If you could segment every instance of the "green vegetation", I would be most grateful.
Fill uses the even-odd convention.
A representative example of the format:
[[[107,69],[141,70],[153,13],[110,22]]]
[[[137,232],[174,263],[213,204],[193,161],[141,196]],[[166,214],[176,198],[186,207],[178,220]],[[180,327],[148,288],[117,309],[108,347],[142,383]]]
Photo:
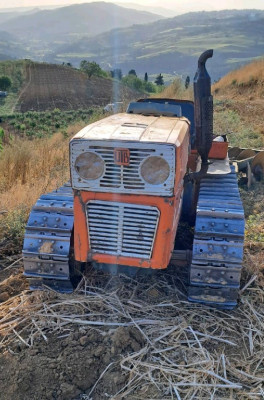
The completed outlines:
[[[189,89],[188,88],[190,84],[190,78],[188,75],[185,80],[185,89]]]
[[[199,55],[206,49],[211,48],[215,50],[215,57],[207,63],[213,81],[224,75],[232,69],[241,65],[253,58],[259,57],[264,51],[264,42],[259,38],[263,37],[264,29],[263,19],[264,11],[256,11],[251,19],[251,10],[225,10],[227,11],[190,13],[146,25],[135,25],[128,28],[118,29],[104,33],[99,36],[83,38],[61,46],[60,53],[72,55],[69,60],[75,63],[79,61],[74,54],[79,53],[85,54],[89,51],[97,61],[104,68],[108,65],[113,63],[113,56],[116,50],[115,48],[118,42],[119,62],[119,68],[127,69],[130,64],[137,72],[138,76],[148,70],[149,76],[160,71],[172,74],[187,75],[193,76]]]
[[[122,83],[127,86],[138,91],[149,93],[156,93],[156,88],[154,84],[152,82],[148,82],[144,80],[142,80],[135,75],[133,74],[128,74],[128,75],[122,78]]]
[[[164,80],[162,75],[161,74],[160,72],[159,76],[158,74],[155,80],[156,85],[161,86],[165,85],[164,84]]]
[[[30,60],[20,60],[18,61],[1,61],[0,64],[0,76],[5,76],[9,78],[11,80],[12,84],[10,90],[15,93],[18,92],[22,85],[25,78],[25,68],[27,64],[31,62]],[[4,90],[6,89],[1,89]]]
[[[0,98],[0,114],[3,115],[11,113],[17,101],[19,92],[21,90],[26,74],[26,66],[31,60],[20,60],[18,61],[6,61],[0,62],[0,76],[5,78],[4,81],[6,83],[10,81],[11,85],[5,89],[1,84],[0,80],[0,90],[8,90],[8,96]]]
[[[121,80],[123,75],[122,72],[122,70],[117,68],[115,69],[110,71],[110,76],[115,79]]]
[[[137,76],[135,69],[131,69],[128,73],[128,75],[134,75],[136,78]]]
[[[82,60],[80,64],[80,70],[86,73],[90,79],[92,76],[103,77],[108,77],[108,75],[105,71],[101,69],[100,65],[93,61],[91,62],[84,60]]]
[[[263,139],[261,135],[256,131],[252,125],[242,119],[240,114],[236,110],[232,109],[233,103],[231,100],[215,100],[214,105],[214,132],[219,135],[224,133],[228,134],[228,139],[231,146],[235,146],[249,148],[263,148]]]
[[[1,141],[1,130],[0,133],[0,150],[5,136],[7,140],[14,135],[22,137],[35,138],[39,138],[52,135],[56,132],[60,131],[66,135],[66,131],[68,127],[80,121],[86,123],[90,122],[99,118],[101,114],[101,109],[93,109],[91,108],[86,110],[66,111],[61,111],[58,109],[48,112],[39,112],[29,111],[25,113],[16,113],[7,115],[2,118],[2,124],[4,128],[0,128],[6,133],[2,137]]]
[[[9,211],[4,218],[0,218],[0,231],[4,233],[4,237],[5,241],[12,243],[12,250],[19,251],[22,247],[24,236],[25,228],[28,217],[28,210],[24,207],[21,206],[19,209]],[[1,239],[2,234],[0,238]]]
[[[0,79],[0,90],[5,91],[9,89],[11,87],[12,83],[11,79],[9,77],[5,76],[1,76]]]

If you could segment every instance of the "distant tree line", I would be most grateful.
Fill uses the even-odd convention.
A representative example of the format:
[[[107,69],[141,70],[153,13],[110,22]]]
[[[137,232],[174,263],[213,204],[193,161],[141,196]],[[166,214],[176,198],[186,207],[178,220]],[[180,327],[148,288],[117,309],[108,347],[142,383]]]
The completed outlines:
[[[134,69],[129,70],[127,75],[123,76],[122,69],[116,68],[107,72],[102,69],[99,64],[93,61],[82,60],[80,64],[80,70],[86,73],[90,79],[93,76],[106,77],[110,77],[119,81],[133,89],[144,92],[153,93],[157,92],[157,87],[161,87],[164,85],[164,81],[163,77],[161,73],[157,76],[155,80],[155,84],[149,80],[147,71],[144,76],[144,79],[140,79],[137,75],[136,70]],[[64,65],[70,65],[68,63]]]

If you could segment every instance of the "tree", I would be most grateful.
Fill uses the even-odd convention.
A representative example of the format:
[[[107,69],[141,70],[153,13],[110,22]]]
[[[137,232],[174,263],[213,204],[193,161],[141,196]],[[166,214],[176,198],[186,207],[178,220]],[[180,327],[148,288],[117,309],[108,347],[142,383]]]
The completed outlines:
[[[147,82],[148,82],[148,75],[146,71],[144,78],[144,81]]]
[[[122,78],[122,82],[126,85],[134,89],[141,91],[143,90],[143,84],[144,82],[140,79],[135,76],[136,75],[130,74]]]
[[[111,71],[110,70],[111,77],[116,79],[121,80],[122,78],[122,73],[121,69],[115,68],[117,69],[115,69]]]
[[[156,88],[154,84],[151,82],[149,82],[143,81],[143,87],[146,92],[150,93],[154,93],[156,92]]]
[[[134,75],[136,78],[137,76],[135,69],[131,69],[128,73],[128,75]]]
[[[85,71],[86,67],[87,69],[88,61],[86,60],[82,60],[80,63],[80,69],[84,71]]]
[[[5,76],[1,76],[0,79],[0,89],[4,91],[5,91],[11,87],[12,83],[12,82],[9,77]]]
[[[191,77],[187,76],[185,82],[185,89],[188,89],[190,82],[190,78]]]
[[[106,74],[101,68],[99,64],[98,64],[94,61],[90,62],[86,60],[82,60],[80,64],[80,69],[86,73],[90,79],[93,75],[96,76],[105,76]]]
[[[155,80],[156,85],[160,86],[164,85],[164,80],[162,75],[161,74],[160,72],[159,76],[158,74]]]

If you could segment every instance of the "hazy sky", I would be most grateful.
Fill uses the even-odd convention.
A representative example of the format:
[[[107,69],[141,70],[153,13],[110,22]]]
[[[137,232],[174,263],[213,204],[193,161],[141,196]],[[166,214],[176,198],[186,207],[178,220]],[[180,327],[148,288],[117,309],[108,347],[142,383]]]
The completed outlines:
[[[180,9],[185,9],[197,11],[198,10],[208,10],[231,9],[238,9],[249,8],[264,9],[264,0],[209,0],[189,0],[191,1],[183,0],[162,0],[164,1],[156,0],[116,0],[119,4],[126,3],[136,3],[141,5],[152,6],[159,6],[161,7],[175,10]],[[0,8],[25,7],[33,6],[54,5],[65,5],[83,3],[91,2],[96,0],[25,0],[0,0]],[[104,0],[108,1],[114,2],[110,0]]]

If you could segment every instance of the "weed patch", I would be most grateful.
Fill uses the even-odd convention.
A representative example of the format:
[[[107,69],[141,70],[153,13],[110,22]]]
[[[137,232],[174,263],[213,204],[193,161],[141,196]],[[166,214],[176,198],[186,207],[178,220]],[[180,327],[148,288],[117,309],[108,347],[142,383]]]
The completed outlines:
[[[225,102],[216,100],[214,104],[214,133],[218,135],[224,134],[228,134],[228,139],[231,146],[235,146],[249,148],[262,148],[264,144],[263,137],[256,128],[256,131],[252,125],[253,124],[248,124],[242,117],[238,110],[233,109],[235,108],[234,102],[230,101]]]
[[[67,111],[62,111],[58,109],[48,112],[38,112],[30,111],[23,113],[19,113],[9,114],[2,117],[2,122],[1,124],[5,132],[5,137],[9,137],[14,135],[25,138],[25,137],[32,138],[40,138],[50,136],[56,132],[61,131],[67,131],[68,127],[77,123],[82,123],[85,125],[99,119],[102,115],[102,109],[90,108],[85,110]]]

